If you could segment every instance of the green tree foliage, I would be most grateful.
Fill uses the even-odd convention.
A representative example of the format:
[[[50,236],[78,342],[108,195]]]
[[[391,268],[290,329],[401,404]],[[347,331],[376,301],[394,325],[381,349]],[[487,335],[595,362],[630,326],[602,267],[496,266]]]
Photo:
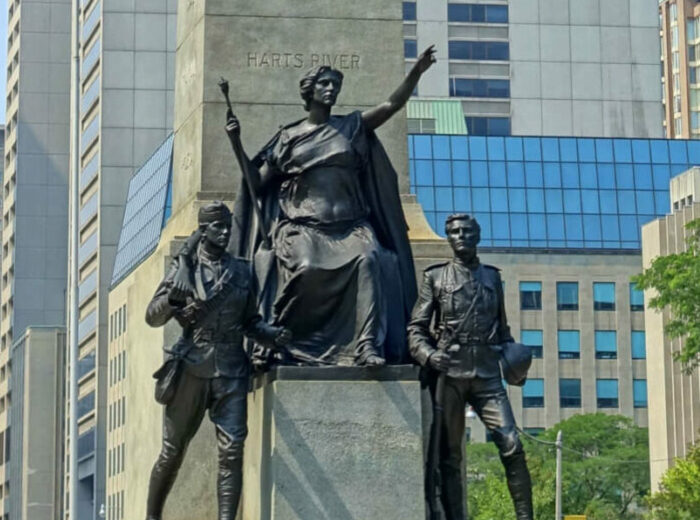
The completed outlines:
[[[696,520],[700,518],[700,444],[694,444],[684,459],[676,459],[674,466],[667,471],[661,479],[660,490],[652,495],[649,501],[650,513],[648,518],[655,520]]]
[[[642,518],[637,508],[649,490],[648,445],[647,430],[636,426],[630,418],[599,413],[573,416],[539,435],[538,440],[555,442],[557,431],[562,430],[565,449],[563,453],[563,484],[562,488],[563,510],[564,514],[586,514],[590,520],[630,520]],[[481,519],[515,520],[502,468],[495,446],[488,444],[468,444],[467,457],[468,499],[470,518]],[[554,446],[546,446],[525,438],[524,442],[533,483],[533,500],[536,518],[553,518],[555,510],[555,489],[556,455]]]
[[[700,363],[700,219],[695,219],[687,224],[686,250],[680,253],[655,258],[648,269],[633,279],[641,289],[652,289],[657,293],[647,304],[652,308],[670,311],[670,319],[665,328],[666,334],[672,338],[684,337],[684,346],[678,351],[674,352],[675,359],[681,363],[687,372],[693,371]]]

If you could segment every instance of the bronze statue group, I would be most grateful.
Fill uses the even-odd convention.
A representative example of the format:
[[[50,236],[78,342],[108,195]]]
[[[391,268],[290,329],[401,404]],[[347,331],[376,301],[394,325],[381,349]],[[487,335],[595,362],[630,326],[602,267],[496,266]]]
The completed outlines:
[[[244,176],[232,211],[219,201],[200,208],[197,228],[174,260],[148,307],[146,321],[158,327],[175,318],[183,330],[178,343],[166,349],[164,365],[156,372],[156,399],[165,406],[162,449],[150,475],[146,519],[159,520],[187,448],[207,411],[216,428],[219,461],[217,481],[219,520],[235,519],[242,486],[243,447],[246,436],[246,397],[250,372],[278,365],[334,366],[349,365],[370,367],[416,362],[425,368],[436,410],[428,477],[426,495],[432,518],[466,519],[462,470],[465,405],[470,404],[487,427],[500,452],[518,520],[533,519],[530,477],[501,374],[512,384],[523,384],[530,360],[529,351],[513,341],[506,319],[501,279],[497,268],[481,264],[476,254],[481,233],[477,221],[463,213],[448,217],[445,230],[455,258],[427,268],[418,291],[406,226],[401,208],[396,173],[374,131],[405,105],[423,73],[436,61],[432,46],[420,55],[411,71],[387,101],[369,110],[336,117],[330,113],[342,86],[343,73],[326,66],[315,67],[302,78],[299,88],[308,117],[284,126],[251,160],[240,145],[240,125],[229,106],[225,128]]]

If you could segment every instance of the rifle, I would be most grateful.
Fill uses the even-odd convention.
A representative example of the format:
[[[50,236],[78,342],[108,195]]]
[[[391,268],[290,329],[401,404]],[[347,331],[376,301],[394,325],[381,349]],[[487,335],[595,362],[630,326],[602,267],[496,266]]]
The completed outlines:
[[[442,484],[439,466],[442,426],[444,411],[444,391],[447,372],[440,372],[437,378],[433,400],[433,422],[431,428],[431,433],[429,449],[428,470],[426,481],[426,492],[429,511],[429,520],[442,520],[441,509],[438,498],[438,487],[442,493]],[[442,325],[438,344],[446,345],[445,349],[437,349],[446,351],[455,339],[457,332],[446,324]]]
[[[427,495],[427,500],[429,508],[429,520],[441,520],[442,516],[439,505],[438,494],[438,489],[441,485],[441,480],[439,470],[441,432],[441,428],[443,417],[443,408],[444,392],[446,373],[442,372],[438,375],[433,402],[433,423],[431,429],[431,433],[429,451],[429,459],[428,474],[426,479]]]

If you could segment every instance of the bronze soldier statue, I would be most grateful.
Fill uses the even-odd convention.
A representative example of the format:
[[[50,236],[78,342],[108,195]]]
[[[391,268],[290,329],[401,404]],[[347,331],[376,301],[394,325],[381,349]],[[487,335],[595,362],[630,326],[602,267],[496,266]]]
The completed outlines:
[[[476,253],[480,237],[480,227],[475,219],[465,214],[453,214],[447,218],[445,227],[448,241],[454,252],[453,261],[436,264],[426,269],[408,328],[409,348],[413,357],[422,365],[441,375],[440,391],[435,393],[435,377],[431,377],[434,394],[442,393],[442,402],[435,405],[442,410],[442,422],[435,427],[439,449],[438,463],[441,480],[441,500],[447,520],[466,520],[462,466],[462,450],[465,427],[465,404],[470,404],[490,432],[499,450],[518,520],[533,520],[531,481],[522,445],[519,439],[511,407],[501,377],[502,351],[511,345],[515,351],[521,346],[514,343],[506,318],[502,283],[498,269],[480,263]],[[520,371],[514,382],[522,385],[529,363],[528,357],[524,362],[517,361],[503,370]],[[431,333],[431,323],[435,324],[439,339],[436,344]]]
[[[199,229],[191,238],[191,252],[187,245],[174,261],[147,308],[146,321],[150,325],[158,328],[174,317],[183,328],[182,336],[174,346],[166,350],[166,362],[156,373],[156,399],[165,405],[162,449],[151,473],[147,505],[147,520],[160,520],[166,498],[174,482],[188,445],[198,429],[207,409],[216,429],[218,449],[218,492],[219,520],[234,520],[238,506],[242,482],[242,465],[244,440],[247,434],[246,415],[246,398],[250,363],[243,346],[244,334],[271,348],[284,344],[290,340],[289,330],[267,325],[257,313],[252,270],[249,262],[232,256],[226,252],[231,232],[231,212],[222,202],[215,202],[201,208],[198,215]],[[192,264],[180,269],[183,262]]]

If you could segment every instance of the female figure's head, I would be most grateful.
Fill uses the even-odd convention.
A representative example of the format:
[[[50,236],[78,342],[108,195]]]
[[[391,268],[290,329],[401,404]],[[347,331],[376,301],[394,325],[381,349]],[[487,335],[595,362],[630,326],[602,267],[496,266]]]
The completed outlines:
[[[343,74],[338,70],[326,65],[321,65],[311,69],[304,75],[300,81],[300,94],[304,102],[305,111],[309,111],[314,103],[330,108],[335,104],[338,95],[342,86]]]

